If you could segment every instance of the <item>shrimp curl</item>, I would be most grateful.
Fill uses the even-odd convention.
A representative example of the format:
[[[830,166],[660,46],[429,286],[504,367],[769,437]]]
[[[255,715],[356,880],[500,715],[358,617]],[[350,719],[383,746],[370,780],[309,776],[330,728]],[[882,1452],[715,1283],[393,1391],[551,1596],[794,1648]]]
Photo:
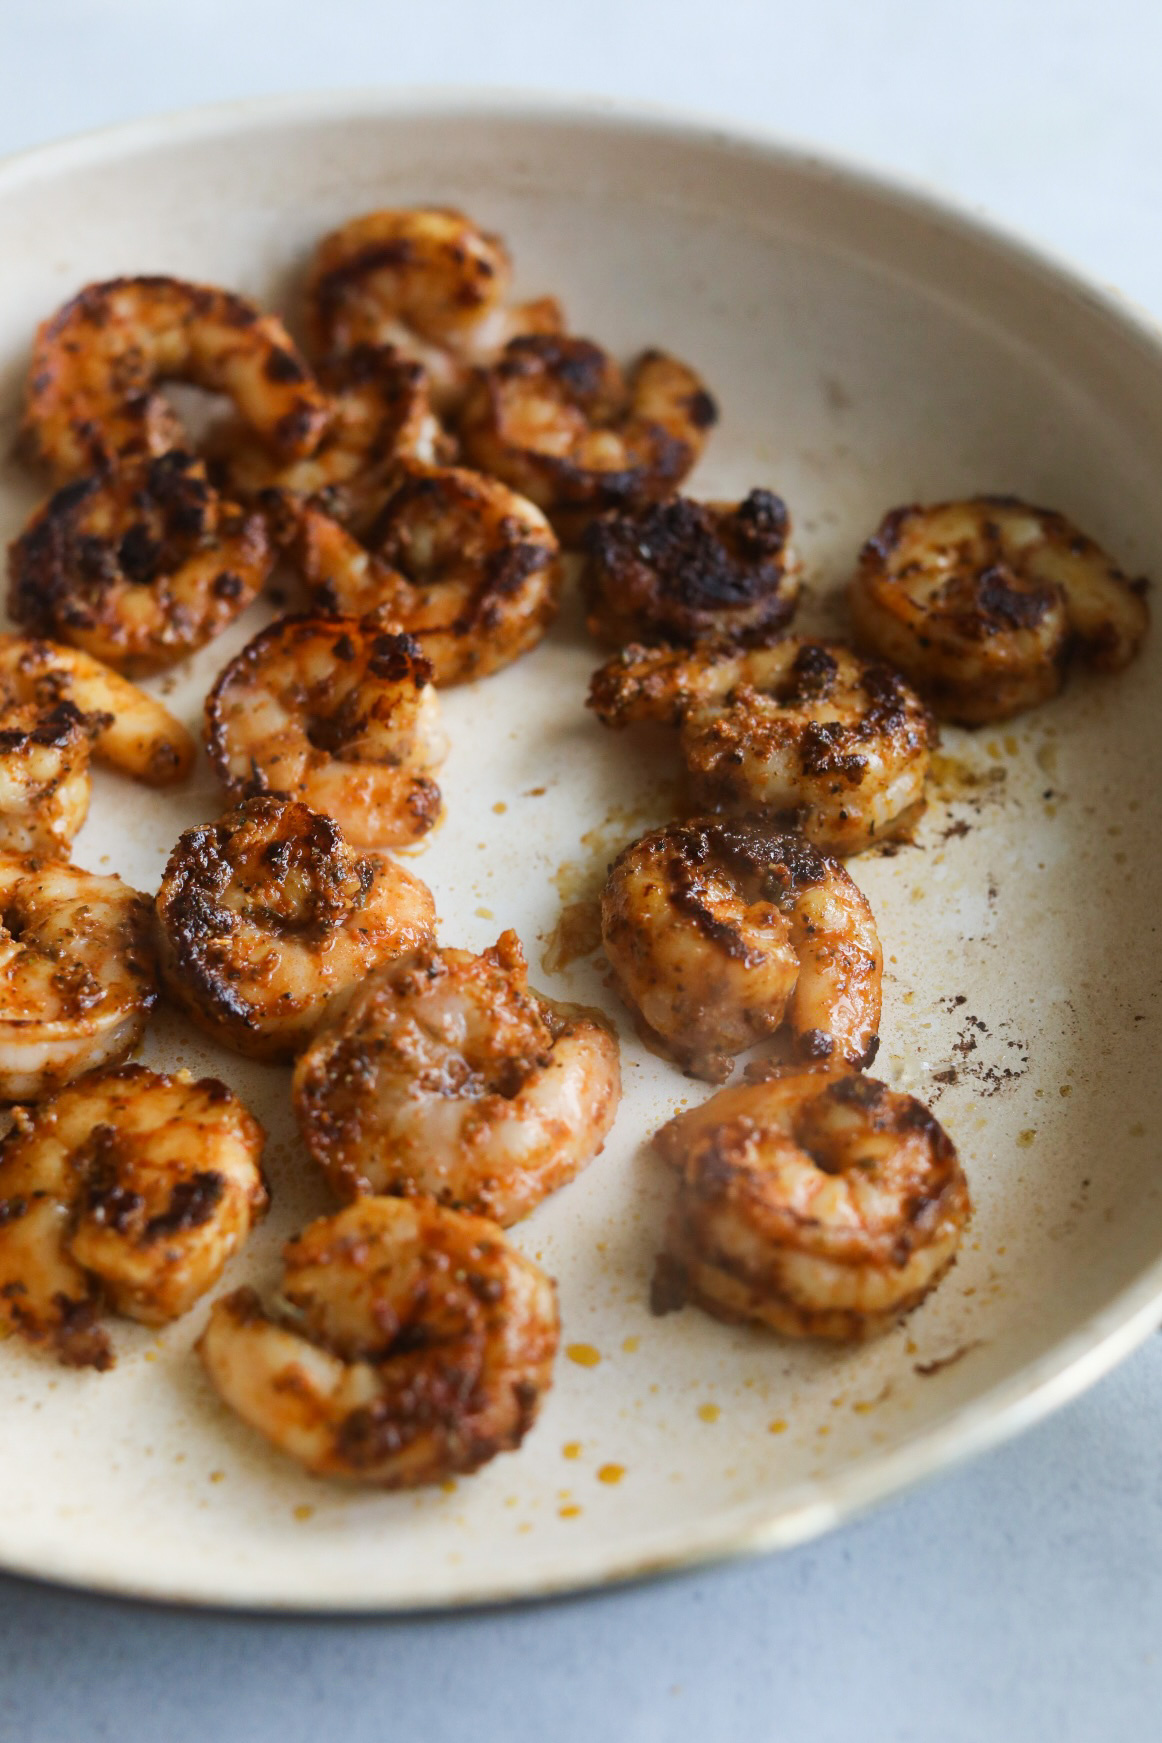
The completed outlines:
[[[510,1246],[495,1224],[418,1199],[366,1198],[312,1225],[286,1247],[281,1312],[269,1314],[253,1290],[244,1288],[216,1302],[198,1348],[205,1370],[225,1403],[274,1445],[319,1475],[390,1489],[410,1488],[475,1471],[499,1453],[517,1448],[531,1427],[550,1382],[559,1333],[554,1284],[537,1266]]]
[[[839,862],[822,855],[800,835],[777,832],[760,819],[703,818],[650,831],[623,851],[612,865],[601,899],[603,943],[621,996],[657,1041],[691,1074],[718,1083],[730,1074],[733,1056],[773,1036],[786,1019],[799,1058],[845,1060],[857,1068],[871,1063],[878,1046],[883,954],[869,904]]]
[[[720,1319],[763,1323],[786,1336],[858,1341],[883,1334],[919,1304],[953,1264],[972,1205],[954,1145],[923,1104],[871,1078],[816,1069],[722,1090],[700,1107],[676,1116],[656,1134],[658,1152],[678,1172],[678,1190],[655,1283],[657,1308],[665,1311],[687,1296]]]

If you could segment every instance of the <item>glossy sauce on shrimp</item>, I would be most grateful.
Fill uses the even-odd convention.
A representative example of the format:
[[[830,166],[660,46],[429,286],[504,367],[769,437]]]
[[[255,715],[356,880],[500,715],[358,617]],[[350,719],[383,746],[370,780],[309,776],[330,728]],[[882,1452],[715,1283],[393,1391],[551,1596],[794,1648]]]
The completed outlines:
[[[696,802],[725,809],[760,810],[799,830],[825,852],[849,856],[909,826],[921,805],[936,728],[924,704],[889,667],[862,659],[840,645],[790,636],[769,647],[742,650],[703,647],[690,652],[630,645],[593,675],[588,703],[606,726],[617,728],[639,721],[676,726]]]
[[[923,1104],[868,1077],[817,1070],[780,1073],[768,1081],[729,1088],[668,1122],[656,1136],[657,1149],[678,1174],[677,1192],[655,1285],[655,1306],[664,1312],[688,1297],[722,1320],[760,1322],[787,1336],[853,1341],[883,1334],[918,1305],[954,1263],[972,1205],[953,1143]]]
[[[442,1203],[511,1224],[568,1181],[601,1150],[620,1100],[619,1049],[611,1027],[598,1012],[548,999],[528,988],[526,959],[514,932],[480,955],[433,947],[398,959],[369,978],[347,1007],[318,1033],[296,1065],[293,1102],[306,1145],[342,1198],[364,1193],[425,1194]]]
[[[316,1030],[329,1006],[352,995],[373,966],[430,941],[435,917],[432,895],[421,881],[382,855],[352,850],[336,823],[299,802],[267,797],[250,799],[217,821],[185,831],[170,856],[156,901],[159,966],[167,993],[194,1021],[225,1046],[250,1057],[273,1060],[291,1059]]]
[[[433,1483],[476,1470],[499,1453],[516,1449],[531,1428],[550,1383],[559,1330],[554,1284],[538,1267],[509,1244],[495,1224],[418,1199],[364,1198],[333,1216],[321,1219],[285,1247],[280,1310],[268,1311],[250,1288],[217,1300],[197,1349],[222,1401],[274,1445],[318,1475],[395,1490]]]
[[[414,843],[433,827],[441,812],[440,790],[430,775],[447,750],[430,666],[411,637],[384,632],[374,621],[301,615],[285,618],[258,633],[222,672],[206,701],[206,739],[210,760],[232,801],[269,793],[297,799],[332,818],[356,846],[393,846]]]
[[[48,1345],[66,1365],[106,1369],[113,1364],[112,1346],[99,1318],[106,1309],[152,1326],[180,1317],[213,1285],[268,1203],[261,1167],[264,1130],[224,1084],[215,1080],[166,1075],[135,1065],[90,1074],[32,1110],[15,1109],[15,1124],[0,1144],[0,1321],[33,1342]]]
[[[611,868],[601,899],[602,937],[619,992],[650,1033],[690,1074],[720,1083],[729,1075],[735,1055],[773,1036],[786,1020],[799,1058],[869,1064],[876,1054],[881,1003],[882,953],[874,918],[866,899],[839,863],[821,854],[800,835],[776,831],[760,819],[703,818],[650,831],[623,851]]]

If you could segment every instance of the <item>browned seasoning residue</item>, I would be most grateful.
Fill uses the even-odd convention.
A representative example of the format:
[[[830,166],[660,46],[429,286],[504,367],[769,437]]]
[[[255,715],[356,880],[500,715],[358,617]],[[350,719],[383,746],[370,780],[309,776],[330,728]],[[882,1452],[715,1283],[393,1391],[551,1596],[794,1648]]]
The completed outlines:
[[[973,1350],[982,1346],[982,1340],[974,1339],[962,1345],[948,1355],[926,1362],[913,1364],[913,1372],[922,1377],[929,1377],[953,1365]]]
[[[556,972],[578,959],[591,955],[599,949],[602,941],[600,905],[596,899],[567,902],[562,908],[556,924],[545,937],[541,958],[542,968],[547,972]]]
[[[977,807],[986,800],[1000,797],[1000,791],[1007,779],[1007,770],[998,763],[981,770],[956,757],[937,751],[931,756],[929,768],[929,786],[932,796],[944,802],[968,802]]]

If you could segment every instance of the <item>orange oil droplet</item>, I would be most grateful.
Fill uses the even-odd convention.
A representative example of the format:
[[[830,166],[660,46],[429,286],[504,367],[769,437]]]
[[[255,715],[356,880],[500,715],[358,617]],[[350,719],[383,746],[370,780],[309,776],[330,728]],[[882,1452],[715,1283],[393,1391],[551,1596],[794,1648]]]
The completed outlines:
[[[566,1519],[574,1518],[580,1515],[582,1511],[581,1506],[575,1503],[561,1506],[558,1510],[559,1517]]]
[[[306,1521],[314,1516],[315,1508],[308,1504],[298,1504],[293,1509],[293,1517],[299,1521]]]
[[[575,1460],[581,1456],[582,1448],[582,1443],[579,1441],[571,1441],[564,1444],[561,1452],[566,1459]]]
[[[786,1432],[788,1425],[785,1419],[778,1418],[772,1421],[768,1426],[768,1432],[776,1435]]]
[[[594,1346],[584,1343],[574,1343],[567,1346],[565,1353],[570,1360],[583,1367],[595,1367],[601,1362],[601,1354]]]
[[[605,1484],[612,1485],[619,1483],[625,1474],[625,1467],[616,1463],[608,1463],[601,1466],[597,1472],[598,1480]]]
[[[717,1421],[721,1413],[718,1405],[708,1402],[699,1406],[697,1414],[702,1421],[710,1423]]]

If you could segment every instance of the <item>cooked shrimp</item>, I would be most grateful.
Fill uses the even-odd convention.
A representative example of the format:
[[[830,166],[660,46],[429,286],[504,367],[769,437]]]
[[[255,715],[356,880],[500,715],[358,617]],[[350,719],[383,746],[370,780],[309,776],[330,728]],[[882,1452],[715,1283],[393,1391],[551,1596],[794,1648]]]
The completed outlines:
[[[344,1011],[321,1030],[296,1065],[293,1094],[296,1113],[306,1144],[341,1198],[367,1193],[420,1194],[508,1225],[527,1215],[542,1199],[572,1179],[602,1148],[620,1101],[619,1045],[604,1017],[589,1009],[554,1001],[528,989],[526,960],[515,933],[507,932],[484,954],[428,948],[397,960],[371,976]]]
[[[373,523],[359,541],[313,504],[300,513],[293,554],[320,607],[357,616],[378,609],[414,638],[432,665],[437,685],[450,685],[497,671],[537,645],[556,614],[562,578],[557,539],[538,508],[496,481],[462,469],[403,462]]]
[[[1130,582],[1097,545],[1060,514],[1005,497],[984,497],[927,508],[907,507],[891,511],[863,549],[849,595],[857,633],[863,643],[892,662],[919,688],[942,718],[970,726],[1007,718],[1052,697],[1061,688],[1069,655],[1074,651],[1102,672],[1120,670],[1136,655],[1149,623],[1144,582]]]
[[[78,650],[47,641],[14,635],[0,635],[0,697],[5,705],[34,704],[46,714],[67,703],[83,714],[94,732],[94,752],[98,758],[119,771],[152,786],[169,786],[188,776],[196,753],[193,737],[163,704],[99,661]]]
[[[470,365],[488,361],[516,334],[561,332],[563,313],[553,297],[511,307],[504,304],[511,278],[511,260],[501,238],[483,231],[460,212],[439,207],[374,211],[349,222],[320,242],[308,277],[307,317],[311,348],[318,357],[346,353],[361,344],[395,345],[425,365],[441,410],[455,404],[463,391]]]
[[[33,704],[0,705],[0,852],[68,858],[72,841],[87,817],[91,792],[90,747],[104,717],[85,716],[67,701],[45,710]]]
[[[0,853],[0,1101],[12,1102],[44,1096],[88,1070],[123,1060],[140,1039],[156,996],[149,901],[114,876],[101,876],[36,857]]]
[[[667,1231],[667,1251],[658,1272],[659,1311],[677,1305],[684,1292],[720,1319],[762,1322],[787,1336],[861,1340],[885,1332],[921,1302],[953,1264],[972,1205],[953,1143],[923,1103],[867,1077],[815,1069],[779,1075],[769,1081],[726,1089],[664,1125],[655,1140],[663,1158],[679,1171],[678,1193]]]
[[[440,790],[426,772],[437,766],[447,750],[429,664],[410,637],[384,632],[373,620],[305,616],[286,617],[258,633],[220,675],[206,702],[206,737],[210,760],[232,801],[269,792],[297,799],[332,818],[355,846],[400,846],[416,841],[434,825],[441,812]]]
[[[617,648],[636,641],[690,645],[711,641],[744,645],[771,640],[791,619],[799,596],[799,563],[789,545],[789,518],[784,502],[770,491],[755,488],[740,503],[699,503],[678,495],[633,511],[605,515],[587,528],[582,582],[589,631]]]
[[[621,995],[657,1040],[691,1074],[718,1083],[730,1075],[732,1056],[773,1035],[786,1018],[799,1058],[844,1060],[861,1067],[875,1058],[881,1002],[882,955],[876,925],[866,899],[838,862],[819,853],[801,835],[776,832],[760,819],[701,819],[653,830],[625,849],[611,867],[601,901],[603,942]]]
[[[549,1386],[559,1330],[554,1284],[536,1265],[512,1247],[494,1224],[420,1199],[366,1198],[310,1226],[286,1247],[280,1311],[271,1316],[250,1288],[217,1300],[197,1350],[222,1400],[275,1445],[317,1474],[396,1489],[431,1483],[476,1470],[500,1452],[516,1449],[527,1435]]]
[[[273,488],[297,497],[317,497],[328,512],[345,524],[361,524],[382,496],[396,459],[411,458],[434,463],[444,458],[450,443],[432,412],[426,370],[393,347],[362,345],[319,366],[318,377],[332,411],[329,426],[313,455],[286,463],[238,419],[211,432],[215,468],[232,496],[249,499]]]
[[[430,942],[435,916],[431,894],[421,881],[380,855],[352,852],[336,823],[299,802],[264,796],[250,799],[217,821],[185,831],[170,857],[156,902],[159,962],[166,991],[200,1027],[234,1051],[259,1059],[289,1059],[311,1037],[332,1002],[351,995],[374,966]]]
[[[630,645],[593,675],[588,703],[608,727],[648,720],[681,727],[680,746],[700,802],[725,808],[759,809],[797,827],[820,849],[844,855],[854,854],[910,824],[920,806],[936,729],[924,705],[890,668],[862,660],[845,647],[789,637],[768,648],[740,651],[708,648],[686,653]]]
[[[208,483],[203,462],[175,450],[157,458],[130,460],[115,470],[66,485],[41,507],[9,550],[9,611],[14,619],[36,634],[56,637],[129,674],[143,674],[167,667],[215,637],[253,600],[273,565],[273,550],[263,517],[219,496]]]
[[[118,279],[85,287],[39,329],[27,380],[24,416],[25,445],[63,483],[97,470],[127,454],[153,456],[189,445],[176,416],[157,390],[160,382],[174,379],[230,396],[242,417],[287,460],[312,452],[328,420],[326,401],[279,319],[227,291],[157,276]]]
[[[180,1317],[213,1285],[268,1204],[261,1169],[264,1130],[223,1083],[209,1078],[194,1082],[186,1072],[173,1077],[132,1065],[90,1074],[32,1110],[15,1109],[15,1124],[0,1144],[0,1322],[34,1342],[47,1343],[67,1365],[109,1369],[114,1361],[107,1333],[97,1322],[104,1308],[151,1326]]]
[[[596,345],[584,339],[531,335],[511,340],[496,363],[474,377],[458,428],[468,462],[508,483],[550,514],[563,538],[575,542],[594,515],[605,510],[634,508],[670,494],[692,468],[718,415],[716,405],[693,370],[657,349],[642,353],[626,379],[614,361]]]

